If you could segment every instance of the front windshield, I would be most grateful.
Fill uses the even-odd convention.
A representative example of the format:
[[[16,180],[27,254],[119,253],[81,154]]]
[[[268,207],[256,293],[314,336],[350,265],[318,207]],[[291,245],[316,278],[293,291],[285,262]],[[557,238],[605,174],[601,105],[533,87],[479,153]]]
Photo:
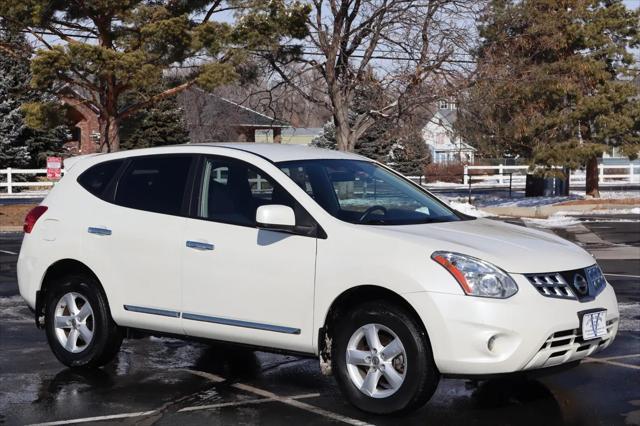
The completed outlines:
[[[457,221],[463,218],[422,190],[401,177],[373,162],[358,160],[302,160],[278,163],[278,167],[305,191],[329,213],[335,217],[344,221],[357,224],[384,225],[399,225]]]

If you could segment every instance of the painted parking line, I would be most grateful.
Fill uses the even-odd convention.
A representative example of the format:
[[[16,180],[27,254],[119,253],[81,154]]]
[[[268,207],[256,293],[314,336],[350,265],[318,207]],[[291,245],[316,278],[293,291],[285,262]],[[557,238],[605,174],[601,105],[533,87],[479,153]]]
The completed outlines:
[[[0,250],[0,254],[1,253],[12,255],[18,255],[18,253],[6,250]]]
[[[627,354],[629,355],[624,355],[608,357],[604,357],[600,358],[592,357],[587,358],[587,360],[596,360],[609,361],[625,359],[631,358],[640,357],[640,354]]]
[[[280,396],[274,393],[249,385],[241,383],[232,383],[230,387],[261,397],[257,399],[213,404],[208,405],[185,407],[176,412],[191,412],[199,410],[214,409],[225,407],[238,406],[252,404],[260,404],[270,402],[278,402],[304,410],[324,417],[333,420],[356,426],[371,426],[368,423],[346,416],[341,415],[300,401],[301,399],[317,397],[321,395],[317,393],[288,396]],[[33,424],[28,426],[52,426],[70,424],[86,423],[148,416],[160,413],[160,409],[155,410],[116,414],[110,415],[71,419]],[[187,372],[204,378],[215,383],[221,383],[227,381],[222,377],[211,373],[195,370],[185,369],[177,370]]]
[[[122,419],[134,417],[138,417],[151,415],[156,413],[158,410],[153,410],[149,411],[139,412],[126,413],[111,415],[91,417],[57,421],[42,423],[33,424],[28,426],[50,426],[91,422],[110,420]]]
[[[623,363],[619,362],[602,359],[594,358],[586,358],[586,362],[591,362],[605,364],[610,365],[627,368],[631,369],[640,370],[640,366]]]
[[[274,400],[324,417],[333,420],[356,426],[371,426],[370,424],[353,418],[335,413],[306,403],[289,397],[281,397],[269,391],[257,388],[253,386],[240,383],[233,383],[231,387],[266,398]],[[209,373],[196,370],[184,370],[201,377],[208,378],[214,382],[218,382],[223,379],[219,376]]]
[[[64,420],[49,422],[32,424],[28,426],[51,426],[71,424],[95,422],[148,416],[160,413],[162,411],[157,409],[148,411],[125,413],[110,415],[82,418]],[[237,406],[250,405],[271,402],[279,402],[280,397],[276,398],[264,398],[229,402],[206,405],[186,407],[179,410],[176,412],[190,412],[202,410],[214,409]],[[321,396],[317,392],[312,394],[304,394],[284,397],[295,401],[300,399],[311,398]]]
[[[617,274],[612,274],[606,273],[603,275],[607,276],[616,277],[636,278],[640,278],[640,275],[635,275]]]
[[[216,409],[220,408],[237,406],[242,405],[252,405],[265,403],[272,402],[279,402],[279,400],[275,398],[261,398],[259,399],[254,399],[242,401],[238,401],[228,402],[213,404],[198,406],[186,407],[182,409],[178,410],[178,412],[190,412],[203,410]],[[312,394],[306,394],[286,397],[296,400],[311,398],[316,398],[321,395],[318,393],[310,393]]]

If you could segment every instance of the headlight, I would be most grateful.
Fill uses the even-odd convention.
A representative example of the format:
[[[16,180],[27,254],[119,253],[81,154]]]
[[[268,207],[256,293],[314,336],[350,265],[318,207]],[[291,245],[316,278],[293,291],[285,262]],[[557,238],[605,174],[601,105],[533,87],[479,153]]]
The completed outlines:
[[[586,268],[587,280],[592,286],[596,292],[595,294],[599,294],[606,286],[606,280],[600,268],[597,264],[590,267]]]
[[[474,296],[498,298],[508,298],[515,294],[518,290],[517,284],[514,281],[508,274],[497,267],[489,263],[476,258],[456,253],[439,251],[432,254],[432,259],[441,265],[450,272],[462,288],[466,295]]]

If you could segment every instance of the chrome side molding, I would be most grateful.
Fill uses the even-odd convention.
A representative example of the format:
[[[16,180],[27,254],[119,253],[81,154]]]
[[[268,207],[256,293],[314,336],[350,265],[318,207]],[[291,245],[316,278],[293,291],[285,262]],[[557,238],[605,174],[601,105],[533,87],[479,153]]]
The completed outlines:
[[[217,317],[213,317],[202,315],[187,313],[182,313],[182,319],[206,322],[239,327],[246,328],[256,329],[275,332],[289,334],[300,334],[301,330],[296,328],[251,322]]]
[[[168,310],[159,309],[143,307],[136,306],[130,305],[123,305],[124,309],[127,311],[139,313],[149,314],[169,317],[180,318],[180,312]]]
[[[289,334],[293,334],[297,335],[301,333],[300,329],[296,328],[260,323],[239,320],[188,313],[182,313],[175,311],[144,307],[129,305],[122,305],[126,311],[139,313],[157,315],[175,318],[226,325],[231,326],[261,330]]]

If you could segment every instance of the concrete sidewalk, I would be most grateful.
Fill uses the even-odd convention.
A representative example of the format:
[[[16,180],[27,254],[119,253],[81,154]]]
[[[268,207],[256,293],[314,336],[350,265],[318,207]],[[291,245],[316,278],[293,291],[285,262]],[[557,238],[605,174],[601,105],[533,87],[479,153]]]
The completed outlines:
[[[23,226],[0,226],[0,233],[18,233],[23,232]]]

